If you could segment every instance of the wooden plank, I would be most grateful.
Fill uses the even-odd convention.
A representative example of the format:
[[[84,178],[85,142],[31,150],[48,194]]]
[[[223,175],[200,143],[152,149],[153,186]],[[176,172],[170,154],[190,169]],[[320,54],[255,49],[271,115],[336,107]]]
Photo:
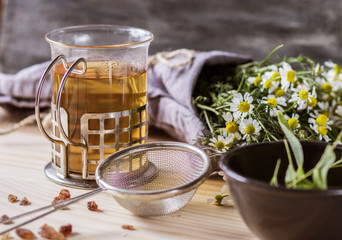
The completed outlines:
[[[238,212],[234,207],[224,207],[208,204],[207,200],[219,192],[224,182],[219,179],[209,179],[198,190],[192,200],[184,208],[177,212],[166,216],[145,218],[136,216],[123,208],[107,193],[101,193],[72,205],[66,210],[58,211],[26,226],[37,235],[39,227],[46,223],[57,229],[62,225],[71,223],[73,227],[74,235],[69,239],[144,239],[148,240],[159,239],[232,239],[241,240],[256,239],[254,235],[250,232],[242,221]],[[0,215],[6,214],[11,216],[43,206],[50,203],[63,187],[50,182],[45,176],[43,170],[50,158],[50,144],[39,132],[36,126],[29,126],[19,131],[0,137]],[[17,203],[8,202],[7,197],[9,193],[17,195],[20,199],[25,196],[33,203],[29,206],[21,206]],[[92,212],[87,209],[86,203],[93,199],[99,206],[100,211]],[[168,138],[161,132],[156,131],[150,140],[165,140]],[[86,190],[68,188],[72,196],[84,194]],[[137,229],[134,231],[125,230],[120,227],[125,224],[132,225]],[[0,225],[0,231],[6,228],[12,225]],[[17,237],[13,231],[11,236]]]

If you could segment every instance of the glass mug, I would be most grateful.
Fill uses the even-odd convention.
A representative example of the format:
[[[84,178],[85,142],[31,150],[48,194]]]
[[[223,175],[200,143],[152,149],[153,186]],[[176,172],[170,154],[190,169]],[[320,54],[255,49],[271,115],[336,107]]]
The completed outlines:
[[[84,25],[58,29],[46,34],[45,39],[50,44],[52,61],[41,77],[36,94],[36,116],[38,127],[46,138],[52,142],[52,161],[45,167],[45,173],[50,180],[63,185],[84,188],[92,188],[97,186],[94,180],[94,175],[97,165],[106,157],[116,151],[128,146],[145,142],[147,138],[147,80],[146,73],[148,65],[148,49],[153,37],[152,33],[142,29],[130,27],[109,25]],[[40,119],[39,99],[45,80],[50,71],[52,71],[52,79],[51,117],[52,129],[51,136],[45,132]]]

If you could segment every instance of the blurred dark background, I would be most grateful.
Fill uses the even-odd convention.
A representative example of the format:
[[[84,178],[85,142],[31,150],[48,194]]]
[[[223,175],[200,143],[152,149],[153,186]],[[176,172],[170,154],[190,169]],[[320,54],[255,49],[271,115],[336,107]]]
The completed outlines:
[[[0,42],[0,72],[14,73],[23,68],[50,59],[50,52],[49,47],[44,38],[45,33],[57,28],[74,25],[98,23],[120,25],[126,25],[144,28],[154,33],[155,39],[150,48],[150,54],[154,54],[160,51],[168,51],[180,48],[186,48],[204,51],[213,50],[224,50],[248,55],[259,61],[275,47],[281,44],[286,44],[278,54],[289,56],[306,55],[321,63],[330,59],[338,63],[342,63],[342,30],[342,1],[334,0],[290,0],[284,1],[274,0],[131,0],[38,0],[1,0],[1,12],[2,16]]]

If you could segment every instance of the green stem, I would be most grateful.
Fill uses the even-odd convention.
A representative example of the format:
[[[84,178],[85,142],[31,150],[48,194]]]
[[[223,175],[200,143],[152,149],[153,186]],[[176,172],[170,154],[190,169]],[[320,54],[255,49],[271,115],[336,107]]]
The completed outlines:
[[[284,110],[286,111],[284,111],[285,113],[291,110],[295,107],[296,103],[295,101],[290,108]]]
[[[265,132],[267,134],[272,137],[272,139],[276,141],[279,140],[279,139],[274,136],[274,135],[269,132],[259,119],[257,120]]]
[[[206,122],[211,133],[212,135],[214,132],[214,131],[210,123],[206,110],[203,109],[203,111],[205,118]]]
[[[216,115],[220,115],[219,114],[215,109],[205,105],[200,104],[196,104],[197,107],[200,108],[205,111],[206,110],[210,111],[216,114]]]
[[[306,173],[302,175],[298,176],[298,178],[295,178],[291,184],[286,187],[290,188],[293,187],[299,182],[300,182],[305,179],[309,177],[313,174],[314,169],[312,169]]]
[[[281,161],[281,159],[278,159],[276,165],[273,176],[270,182],[270,184],[277,187],[279,186],[277,177],[278,175],[280,165]]]
[[[335,162],[331,165],[331,169],[332,168],[342,167],[342,165],[338,165],[342,163],[342,157],[341,159]]]
[[[216,108],[217,110],[222,109],[223,109],[230,106],[231,105],[227,104]]]
[[[294,166],[293,163],[291,154],[289,146],[287,140],[284,140],[284,143],[288,157],[288,160],[290,165],[294,172],[295,172]]]
[[[334,149],[341,140],[342,138],[342,131],[340,131],[340,132],[333,144],[333,147]]]
[[[259,66],[262,66],[273,54],[275,52],[279,49],[283,47],[285,45],[282,44],[278,46],[267,55],[264,59],[265,60],[262,60],[259,64]]]

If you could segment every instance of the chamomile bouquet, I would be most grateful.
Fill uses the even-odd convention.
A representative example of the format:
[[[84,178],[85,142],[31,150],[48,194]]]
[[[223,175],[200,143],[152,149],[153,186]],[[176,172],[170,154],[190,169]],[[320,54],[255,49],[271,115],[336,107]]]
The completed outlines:
[[[342,122],[342,73],[339,65],[329,60],[322,64],[317,63],[308,57],[300,56],[293,58],[284,58],[276,62],[270,63],[270,56],[282,46],[275,48],[263,61],[255,61],[236,66],[231,76],[215,76],[200,82],[201,86],[195,91],[194,102],[200,111],[200,116],[207,125],[210,131],[202,144],[212,146],[223,153],[232,148],[245,144],[278,140],[282,140],[284,136],[277,119],[277,111],[280,110],[284,115],[294,134],[301,140],[311,140],[334,141],[341,130]],[[206,90],[201,92],[201,88]]]

